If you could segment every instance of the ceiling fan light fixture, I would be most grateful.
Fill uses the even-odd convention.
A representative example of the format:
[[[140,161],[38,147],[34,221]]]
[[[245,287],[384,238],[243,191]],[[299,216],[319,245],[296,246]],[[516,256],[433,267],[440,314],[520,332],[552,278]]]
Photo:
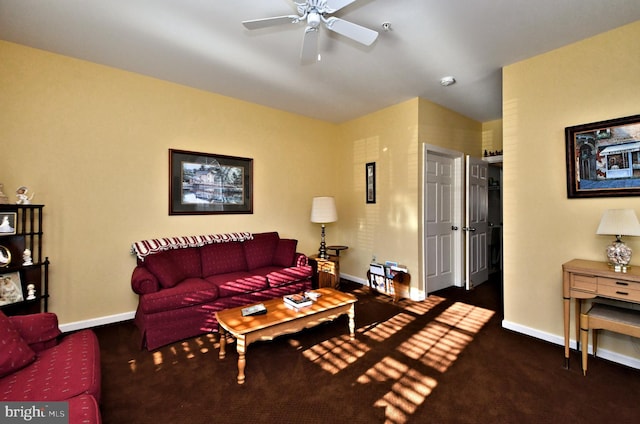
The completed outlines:
[[[305,0],[304,2],[293,0],[297,7],[299,15],[289,15],[243,21],[242,23],[248,30],[255,30],[283,24],[295,24],[306,21],[306,25],[303,41],[303,45],[300,57],[303,64],[315,62],[318,55],[318,32],[322,23],[329,30],[366,46],[371,46],[378,36],[378,32],[346,20],[332,16],[328,16],[348,6],[358,0]]]
[[[447,87],[452,85],[456,83],[456,79],[452,76],[446,76],[442,78],[441,77],[440,83],[442,86]]]
[[[307,25],[313,28],[317,28],[320,24],[321,20],[321,18],[320,14],[316,11],[311,11],[310,13],[309,11],[307,18]]]

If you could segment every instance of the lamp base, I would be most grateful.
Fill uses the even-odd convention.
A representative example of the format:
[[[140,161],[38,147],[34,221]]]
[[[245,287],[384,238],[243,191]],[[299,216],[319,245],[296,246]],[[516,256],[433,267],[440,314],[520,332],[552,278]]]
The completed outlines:
[[[319,258],[323,259],[327,259],[330,257],[329,256],[326,249],[325,236],[325,226],[326,225],[322,224],[321,229],[321,241],[319,251]]]
[[[608,246],[606,251],[609,262],[616,272],[626,272],[629,263],[631,259],[632,253],[632,249],[626,245],[623,241],[618,238]]]

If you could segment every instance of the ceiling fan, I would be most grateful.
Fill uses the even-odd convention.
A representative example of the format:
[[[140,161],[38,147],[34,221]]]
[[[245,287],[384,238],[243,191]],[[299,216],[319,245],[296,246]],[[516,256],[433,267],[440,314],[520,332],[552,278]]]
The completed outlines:
[[[306,63],[318,61],[318,37],[320,22],[324,23],[325,27],[330,30],[369,47],[377,39],[378,32],[356,24],[330,15],[355,2],[357,0],[307,0],[303,3],[295,2],[299,15],[289,15],[243,21],[243,25],[250,30],[258,29],[290,23],[295,24],[306,20],[307,26],[305,30],[301,52],[301,62]]]

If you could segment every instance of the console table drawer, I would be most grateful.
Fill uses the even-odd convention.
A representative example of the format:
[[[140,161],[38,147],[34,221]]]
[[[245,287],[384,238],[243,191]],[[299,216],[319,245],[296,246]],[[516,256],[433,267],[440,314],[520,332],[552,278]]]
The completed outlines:
[[[591,292],[595,294],[597,290],[597,285],[598,281],[597,277],[591,276],[590,275],[572,274],[571,277],[571,290],[577,290],[587,292]]]
[[[640,302],[640,284],[634,282],[622,281],[617,279],[605,278],[598,278],[598,283],[597,294],[603,296],[610,297],[622,300],[627,300],[633,302]]]

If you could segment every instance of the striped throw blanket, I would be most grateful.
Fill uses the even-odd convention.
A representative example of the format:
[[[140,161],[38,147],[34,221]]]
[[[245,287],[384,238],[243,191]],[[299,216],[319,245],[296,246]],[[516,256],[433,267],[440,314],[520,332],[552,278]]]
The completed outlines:
[[[248,232],[234,233],[192,236],[170,237],[144,240],[132,243],[131,253],[136,255],[140,260],[144,261],[145,257],[152,254],[172,249],[177,249],[191,247],[199,247],[208,244],[235,241],[241,241],[253,239],[253,235]]]

